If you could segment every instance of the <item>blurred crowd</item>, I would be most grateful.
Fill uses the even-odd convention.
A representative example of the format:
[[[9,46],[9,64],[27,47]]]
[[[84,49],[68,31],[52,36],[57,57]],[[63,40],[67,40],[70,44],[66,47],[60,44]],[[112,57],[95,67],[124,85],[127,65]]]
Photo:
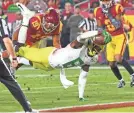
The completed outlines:
[[[72,5],[73,6],[78,3],[85,1],[83,0],[21,0],[25,2],[25,3],[30,2],[32,2],[30,4],[34,2],[36,3],[33,3],[37,5],[41,3],[40,2],[47,5],[48,7],[52,7],[56,9],[64,9],[65,4],[66,2],[70,2]],[[1,6],[3,10],[6,11],[7,11],[9,6],[13,4],[14,4],[20,0],[0,0],[0,8]],[[35,7],[39,7],[41,6],[37,6]]]
[[[34,1],[37,6],[39,3],[40,2],[47,5],[48,7],[52,7],[56,9],[64,9],[65,5],[66,2],[70,2],[73,7],[74,5],[84,1],[89,1],[87,0],[22,0],[23,1],[27,3],[27,2],[31,2],[32,4]],[[16,2],[21,1],[21,0],[0,0],[0,8],[1,6],[3,10],[6,11],[8,10],[8,8],[11,4],[15,4]],[[133,6],[134,2],[134,0],[115,0],[115,1],[120,3],[125,7],[129,7]],[[89,0],[90,4],[90,7],[93,8],[97,7],[99,4],[99,0]]]

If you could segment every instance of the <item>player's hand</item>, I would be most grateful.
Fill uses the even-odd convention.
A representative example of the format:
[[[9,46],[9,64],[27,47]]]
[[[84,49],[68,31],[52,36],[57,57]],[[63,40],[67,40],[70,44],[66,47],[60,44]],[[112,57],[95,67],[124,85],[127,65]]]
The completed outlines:
[[[19,65],[18,64],[17,58],[16,58],[12,60],[11,64],[13,68],[15,68]]]
[[[130,26],[126,24],[123,24],[124,29],[128,31],[130,28]]]
[[[111,35],[106,31],[104,29],[102,33],[104,37],[104,40],[105,44],[109,43],[112,39]]]

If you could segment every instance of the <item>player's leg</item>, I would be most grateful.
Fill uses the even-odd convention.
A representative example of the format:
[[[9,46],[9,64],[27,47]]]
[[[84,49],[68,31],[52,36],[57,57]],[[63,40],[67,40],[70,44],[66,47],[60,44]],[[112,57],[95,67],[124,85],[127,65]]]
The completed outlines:
[[[125,86],[125,82],[120,72],[116,62],[109,62],[109,65],[112,71],[119,81],[118,85],[116,86],[119,88],[121,88]]]
[[[123,59],[121,63],[128,72],[130,75],[131,83],[130,81],[130,86],[133,87],[134,85],[134,71],[130,65],[127,61],[128,60]]]
[[[123,57],[125,50],[127,42],[127,40],[125,36],[126,35],[120,35],[119,37],[118,35],[118,40],[116,44],[115,55],[115,57],[116,61],[123,65],[126,70],[127,70],[130,75],[131,81],[130,86],[133,86],[134,84],[134,71],[128,62],[124,59],[123,58]]]
[[[65,89],[73,85],[74,83],[66,78],[65,71],[62,67],[60,70],[60,80],[62,84]]]
[[[88,72],[89,70],[89,65],[83,65],[81,68],[81,69],[78,81],[78,85],[79,99],[81,101],[85,101],[86,99],[84,97],[84,92],[86,84]]]
[[[33,66],[31,65],[29,60],[23,57],[17,57],[18,62],[18,66],[16,68],[17,71],[21,66],[25,65],[29,65]],[[43,49],[43,45],[45,47],[44,43],[45,41],[46,40],[41,41],[43,40],[37,42],[33,45],[32,46],[31,48],[41,48],[40,45],[41,45]],[[27,47],[29,48],[28,45]],[[14,42],[16,42],[15,40]],[[15,70],[14,68],[13,70]],[[18,49],[19,49],[19,48],[18,47]],[[19,52],[18,51],[18,53],[19,53]],[[33,53],[32,52],[32,54],[33,54]]]
[[[109,65],[112,71],[119,81],[119,83],[117,87],[120,88],[124,86],[125,84],[125,83],[120,72],[116,62],[115,60],[115,56],[114,58],[115,54],[114,56],[115,50],[116,44],[115,46],[114,41],[112,37],[112,42],[108,43],[106,49],[107,61],[108,59]]]
[[[31,107],[30,107],[28,102],[25,96],[16,80],[15,80],[11,74],[9,74],[9,73],[1,61],[0,64],[0,69],[3,71],[0,71],[0,80],[8,89],[14,97],[22,106],[25,112],[26,111],[31,112],[32,111]],[[9,64],[6,63],[6,64],[9,69]]]
[[[30,65],[29,60],[23,57],[17,57],[17,60],[19,64]]]
[[[54,47],[48,47],[39,49],[37,48],[23,47],[22,46],[19,50],[18,55],[22,57],[24,57],[29,60],[33,62],[43,63],[42,62],[42,60],[49,56],[54,49]]]
[[[35,14],[35,12],[31,11],[24,5],[20,3],[16,3],[16,6],[20,9],[23,16],[22,25],[20,28],[20,31],[18,35],[18,43],[23,44],[25,44],[26,39],[27,35],[26,37],[28,28],[29,25],[29,22],[30,18],[34,16]]]

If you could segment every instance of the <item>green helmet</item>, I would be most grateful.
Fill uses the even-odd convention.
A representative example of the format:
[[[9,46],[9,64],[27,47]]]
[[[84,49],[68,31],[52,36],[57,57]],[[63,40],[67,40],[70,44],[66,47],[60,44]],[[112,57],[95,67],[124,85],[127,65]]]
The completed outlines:
[[[105,45],[101,45],[91,44],[93,45],[89,45],[88,48],[88,55],[92,57],[96,55],[102,51],[103,49],[104,51]]]

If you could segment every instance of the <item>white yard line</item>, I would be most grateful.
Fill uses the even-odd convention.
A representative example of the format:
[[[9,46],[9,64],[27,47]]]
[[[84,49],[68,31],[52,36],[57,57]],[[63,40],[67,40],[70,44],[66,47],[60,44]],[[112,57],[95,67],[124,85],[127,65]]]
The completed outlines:
[[[90,69],[103,69],[101,70],[106,69],[110,69],[110,67],[109,66],[105,66],[101,65],[103,66],[91,66]],[[23,67],[18,70],[31,70],[35,68],[32,67]],[[80,69],[80,67],[74,67],[72,68],[67,68],[70,69]],[[120,66],[119,65],[119,69],[124,69],[124,67]],[[134,69],[134,66],[131,67]]]
[[[32,78],[43,77],[47,77],[51,75],[47,74],[49,75],[45,74],[35,74],[37,75],[33,74],[28,74],[24,75],[26,74],[21,75],[17,74],[14,76],[21,78]],[[58,74],[57,76],[59,77]]]
[[[50,89],[52,89],[63,88],[63,86],[59,86],[51,87],[45,86],[47,87],[43,87],[37,88],[39,87],[35,88],[30,88],[32,89],[28,92],[26,93],[30,93],[35,92],[36,94],[36,90]],[[104,86],[104,84],[107,85],[115,85],[115,88],[117,83],[116,82],[112,83],[101,83],[103,82],[95,84],[90,84],[90,83],[85,86],[99,86],[103,84]],[[8,92],[8,90],[6,88],[5,90],[1,90],[1,92]],[[27,91],[29,89],[27,88],[22,88],[23,91]],[[78,85],[72,85],[74,86],[70,86],[73,87],[78,87]],[[131,82],[126,82],[128,84]],[[67,89],[66,88],[66,90],[67,90]],[[35,91],[34,92],[34,90],[35,90]]]

